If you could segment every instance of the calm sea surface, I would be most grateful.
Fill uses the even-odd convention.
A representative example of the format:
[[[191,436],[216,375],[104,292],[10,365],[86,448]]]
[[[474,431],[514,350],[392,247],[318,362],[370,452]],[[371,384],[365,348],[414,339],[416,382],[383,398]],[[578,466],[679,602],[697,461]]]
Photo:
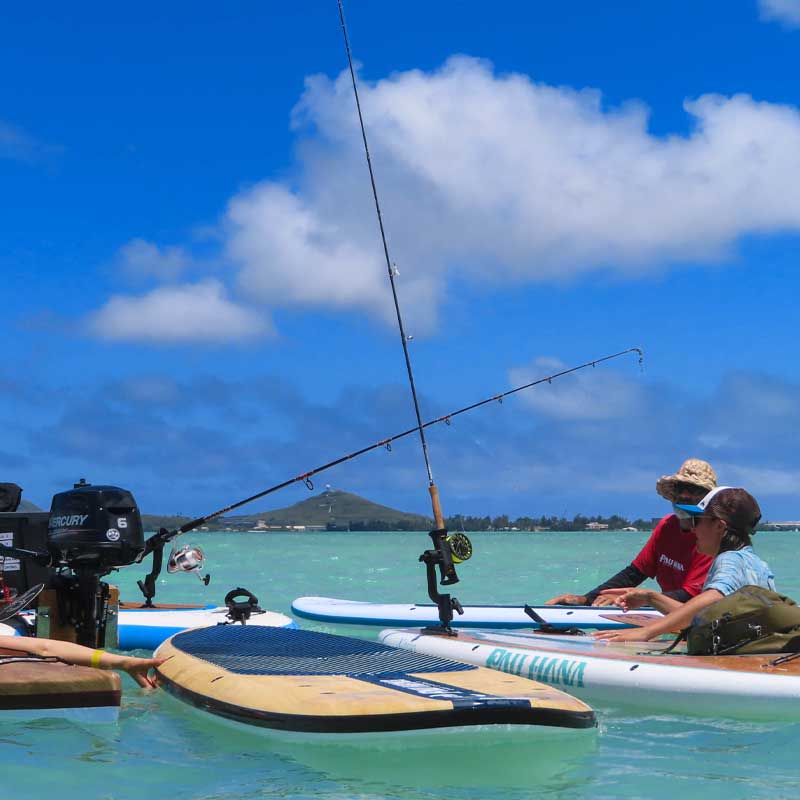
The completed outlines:
[[[324,800],[390,798],[507,800],[511,798],[725,798],[796,798],[800,792],[800,724],[760,724],[669,716],[637,716],[629,709],[596,708],[600,724],[597,734],[540,732],[522,735],[516,730],[487,728],[464,736],[407,735],[387,744],[395,750],[376,754],[374,749],[344,745],[325,745],[280,734],[242,733],[176,702],[160,691],[145,695],[126,677],[120,724],[110,728],[82,729],[68,724],[45,722],[25,726],[0,724],[0,759],[6,790],[27,798],[157,800],[161,798],[320,798]],[[208,533],[184,537],[204,548],[212,581],[206,589],[191,575],[164,576],[158,589],[160,601],[219,603],[228,589],[241,585],[255,592],[264,608],[288,613],[291,599],[306,594],[391,602],[426,601],[424,571],[416,558],[430,544],[426,534],[376,533],[242,534]],[[461,582],[454,593],[464,603],[540,603],[557,592],[586,590],[627,564],[647,537],[632,533],[479,533],[472,535],[475,556],[460,567]],[[800,599],[799,533],[769,532],[756,536],[756,547],[776,571],[779,590]],[[143,572],[134,568],[116,577],[125,598],[136,597],[135,580]],[[338,631],[375,639],[378,629],[347,627]],[[302,621],[302,625],[328,631],[336,628]]]

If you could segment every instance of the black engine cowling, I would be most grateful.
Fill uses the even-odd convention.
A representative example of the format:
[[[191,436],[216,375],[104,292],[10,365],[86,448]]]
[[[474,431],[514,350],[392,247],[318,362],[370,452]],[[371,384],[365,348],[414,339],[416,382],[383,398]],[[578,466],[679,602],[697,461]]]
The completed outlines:
[[[81,570],[86,569],[102,574],[115,568],[135,563],[144,550],[144,532],[138,507],[132,493],[122,488],[104,485],[94,486],[82,480],[73,489],[57,494],[53,498],[50,513],[47,546],[55,564]]]

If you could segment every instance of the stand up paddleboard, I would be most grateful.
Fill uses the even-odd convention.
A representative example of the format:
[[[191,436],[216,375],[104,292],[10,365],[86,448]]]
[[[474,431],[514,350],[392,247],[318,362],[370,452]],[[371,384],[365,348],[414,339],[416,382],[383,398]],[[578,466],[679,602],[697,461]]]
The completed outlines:
[[[154,650],[171,636],[191,628],[230,624],[229,608],[212,606],[198,607],[173,607],[161,605],[152,608],[134,607],[126,603],[120,603],[118,628],[119,636],[119,649],[125,650],[142,649]],[[296,623],[289,617],[281,613],[269,611],[252,612],[246,622],[248,626],[284,627],[297,628]]]
[[[678,714],[707,715],[753,719],[800,720],[800,658],[785,659],[778,655],[754,656],[690,656],[679,649],[661,656],[669,642],[638,642],[618,643],[599,641],[590,637],[514,632],[482,631],[460,632],[457,638],[425,635],[418,630],[389,630],[381,632],[380,641],[388,645],[405,648],[417,654],[427,654],[483,666],[557,686],[590,702],[607,706],[634,706],[641,711]]]
[[[118,617],[118,650],[154,650],[171,636],[182,631],[193,628],[232,623],[229,608],[210,605],[203,606],[157,605],[149,608],[140,603],[121,602]],[[277,612],[252,610],[246,621],[246,625],[257,626],[297,628],[296,623],[288,616]],[[35,624],[35,610],[21,615],[33,628]]]
[[[339,734],[413,730],[493,724],[587,728],[595,726],[594,712],[579,700],[544,684],[431,656],[419,655],[370,641],[297,629],[239,626],[217,626],[178,633],[158,648],[157,656],[169,659],[156,670],[159,684],[176,697],[197,708],[244,725],[292,731]]]
[[[450,623],[454,628],[537,629],[543,624],[556,629],[580,628],[609,629],[633,627],[642,624],[642,620],[660,617],[660,612],[653,610],[638,610],[632,615],[624,615],[618,607],[538,606],[528,607],[544,622],[539,622],[527,612],[524,605],[464,605],[462,614],[456,614]],[[292,612],[302,618],[332,623],[347,624],[393,626],[425,626],[439,623],[439,606],[431,604],[384,604],[323,597],[299,597],[291,604]]]

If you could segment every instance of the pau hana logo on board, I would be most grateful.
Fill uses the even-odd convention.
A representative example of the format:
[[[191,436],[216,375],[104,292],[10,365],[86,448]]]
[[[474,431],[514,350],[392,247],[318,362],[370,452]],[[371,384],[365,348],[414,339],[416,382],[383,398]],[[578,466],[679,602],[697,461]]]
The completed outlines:
[[[504,648],[495,648],[486,659],[486,666],[511,674],[522,676],[535,680],[553,685],[584,687],[584,673],[588,662],[583,661],[556,657],[536,656],[510,651]]]

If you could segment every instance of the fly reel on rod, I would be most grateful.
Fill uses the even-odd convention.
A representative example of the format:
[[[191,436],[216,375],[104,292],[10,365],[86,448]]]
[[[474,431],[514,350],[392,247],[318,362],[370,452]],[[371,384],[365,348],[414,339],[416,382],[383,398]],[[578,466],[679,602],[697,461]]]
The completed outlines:
[[[459,581],[454,564],[465,562],[472,556],[472,544],[466,535],[460,532],[448,535],[448,531],[442,528],[428,532],[435,548],[426,551],[419,557],[419,561],[425,563],[428,592],[429,596],[438,609],[440,625],[424,628],[426,633],[450,636],[458,636],[451,626],[454,611],[461,615],[464,611],[459,601],[448,593],[440,594],[437,587],[436,570],[437,566],[439,571],[439,582],[444,586],[453,585]]]
[[[446,543],[450,546],[451,556],[454,563],[461,563],[470,559],[473,552],[471,542],[464,532],[458,532],[449,535],[446,539]]]

